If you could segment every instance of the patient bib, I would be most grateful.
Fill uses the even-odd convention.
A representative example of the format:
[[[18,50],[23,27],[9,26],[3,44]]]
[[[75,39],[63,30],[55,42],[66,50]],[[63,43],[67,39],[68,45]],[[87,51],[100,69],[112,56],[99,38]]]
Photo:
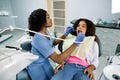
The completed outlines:
[[[94,36],[89,36],[91,37],[85,37],[83,41],[84,42],[81,42],[79,46],[72,52],[71,56],[75,56],[81,59],[85,60],[88,52],[89,52],[91,46],[95,38]]]
[[[92,44],[93,44],[95,37],[96,36],[88,36],[90,37],[85,37],[84,39],[76,49],[72,52],[71,56],[75,56],[81,59],[85,60],[88,53]],[[69,38],[72,40],[66,40],[63,45],[64,46],[63,49],[65,50],[73,43],[74,39]],[[70,43],[70,41],[71,41],[71,42]]]

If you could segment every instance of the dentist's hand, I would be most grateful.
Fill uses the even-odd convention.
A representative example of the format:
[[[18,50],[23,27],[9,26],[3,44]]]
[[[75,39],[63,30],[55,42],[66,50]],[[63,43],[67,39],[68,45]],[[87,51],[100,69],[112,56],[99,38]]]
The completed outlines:
[[[74,42],[77,46],[82,42],[85,37],[85,35],[81,33],[79,33],[76,38]]]
[[[70,26],[68,26],[66,30],[65,35],[68,36],[68,34],[74,31],[74,28]]]

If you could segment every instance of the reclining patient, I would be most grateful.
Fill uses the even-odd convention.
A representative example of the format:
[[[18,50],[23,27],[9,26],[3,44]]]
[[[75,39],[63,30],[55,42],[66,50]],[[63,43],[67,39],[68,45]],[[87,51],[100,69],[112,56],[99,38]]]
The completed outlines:
[[[80,42],[80,44],[64,62],[56,67],[55,73],[51,80],[94,80],[94,75],[93,71],[97,68],[99,62],[98,59],[98,45],[95,34],[95,26],[93,22],[87,19],[78,19],[73,26],[74,30],[71,34],[77,36],[79,34],[81,34],[82,35],[84,39]],[[64,43],[64,49],[68,49],[66,48],[71,44],[68,44],[69,40],[66,40]]]

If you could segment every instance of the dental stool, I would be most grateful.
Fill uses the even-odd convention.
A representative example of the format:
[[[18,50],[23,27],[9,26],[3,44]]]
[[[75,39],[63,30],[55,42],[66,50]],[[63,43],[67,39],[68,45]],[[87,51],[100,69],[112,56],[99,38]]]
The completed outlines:
[[[26,68],[24,69],[16,75],[16,80],[32,80],[30,77],[30,76]],[[29,41],[25,41],[27,42],[24,42],[19,46],[23,49],[21,50],[28,51],[30,52],[31,50],[31,42]]]

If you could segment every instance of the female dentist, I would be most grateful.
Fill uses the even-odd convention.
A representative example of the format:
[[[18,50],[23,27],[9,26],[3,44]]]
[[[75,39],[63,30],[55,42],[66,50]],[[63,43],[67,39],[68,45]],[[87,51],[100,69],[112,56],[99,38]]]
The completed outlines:
[[[62,40],[55,39],[51,37],[42,36],[45,35],[51,36],[49,31],[46,29],[52,26],[52,22],[49,15],[46,10],[41,9],[37,9],[35,10],[30,14],[29,19],[29,30],[35,31],[39,33],[33,33],[29,32],[30,36],[33,36],[31,44],[32,44],[32,48],[31,53],[32,53],[39,56],[39,59],[35,61],[27,67],[28,73],[29,71],[30,76],[32,79],[33,80],[50,80],[54,73],[54,71],[49,61],[49,58],[55,62],[59,64],[60,64],[64,61],[66,60],[66,59],[74,50],[80,43],[84,39],[85,35],[81,34],[78,35],[72,45],[66,50],[60,54],[57,54],[54,50],[54,45],[55,45],[61,42]],[[74,30],[72,27],[68,27],[66,30],[65,34],[60,37],[60,38],[65,39],[66,36]],[[44,35],[39,35],[42,34]]]

